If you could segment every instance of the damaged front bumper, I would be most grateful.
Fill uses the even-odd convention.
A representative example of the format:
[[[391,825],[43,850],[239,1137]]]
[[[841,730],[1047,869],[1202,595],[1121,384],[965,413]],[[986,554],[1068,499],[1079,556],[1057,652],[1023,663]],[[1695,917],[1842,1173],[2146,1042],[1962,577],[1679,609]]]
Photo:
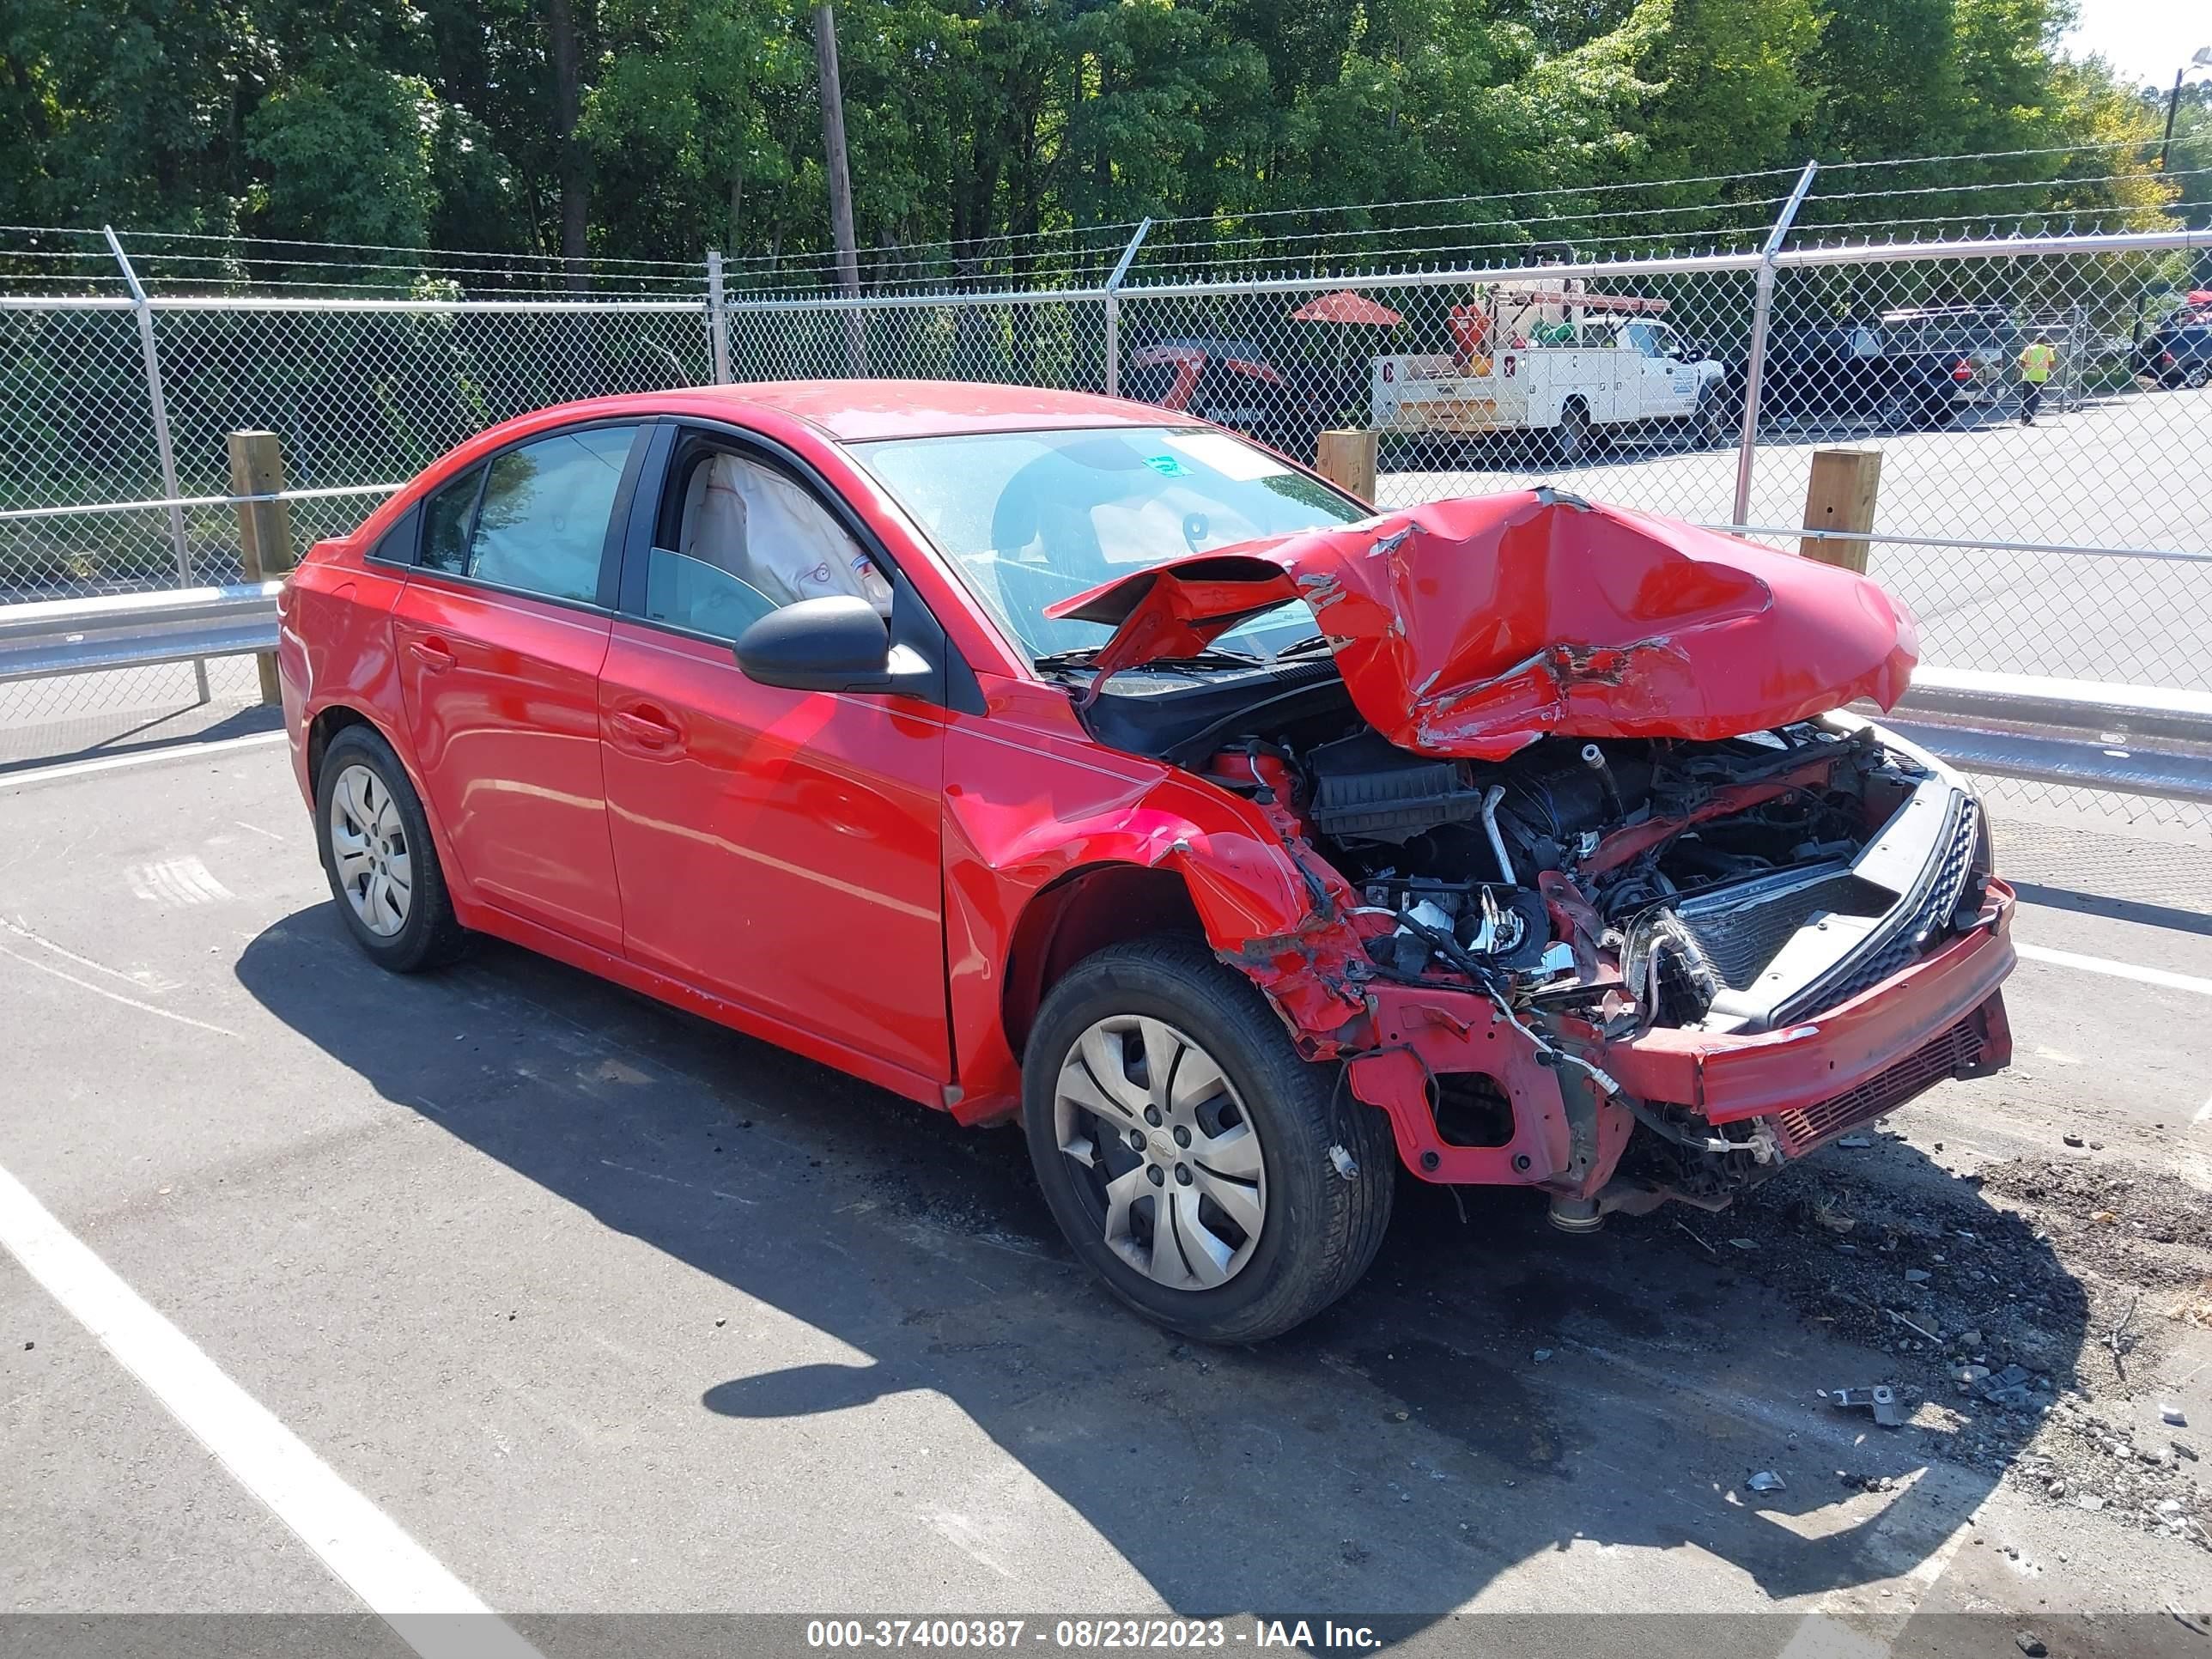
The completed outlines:
[[[1902,1105],[1945,1078],[1986,1075],[2008,1063],[2012,1045],[2000,988],[2015,960],[2008,933],[2014,894],[2001,879],[1986,877],[1974,922],[1917,959],[1818,1015],[1749,1035],[1660,1028],[1609,1042],[1582,1020],[1532,1015],[1522,1026],[1478,993],[1376,982],[1366,988],[1370,1042],[1346,1046],[1347,1081],[1355,1096],[1389,1114],[1401,1158],[1422,1178],[1444,1184],[1532,1184],[1553,1193],[1556,1219],[1589,1225],[1606,1209],[1645,1210],[1674,1197],[1717,1208],[1727,1194],[1712,1185],[1615,1176],[1638,1120],[1711,1147],[1726,1142],[1739,1184]],[[1446,1137],[1440,1103],[1470,1077],[1496,1092],[1508,1132],[1473,1146]],[[1562,1064],[1547,1042],[1583,1063]]]

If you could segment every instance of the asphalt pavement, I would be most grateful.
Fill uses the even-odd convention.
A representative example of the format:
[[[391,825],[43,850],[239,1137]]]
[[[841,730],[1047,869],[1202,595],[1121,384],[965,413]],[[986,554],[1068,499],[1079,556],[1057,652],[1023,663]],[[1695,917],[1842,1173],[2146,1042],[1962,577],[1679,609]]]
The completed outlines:
[[[1203,1350],[1136,1322],[1095,1291],[1053,1235],[1012,1133],[976,1131],[521,951],[487,943],[445,975],[396,980],[362,960],[333,914],[280,744],[249,740],[98,769],[0,776],[0,1012],[8,1033],[0,1134],[0,1612],[358,1610],[362,1582],[455,1582],[501,1613],[1394,1613],[1425,1626],[1465,1612],[1758,1613],[1746,1651],[1803,1653],[1808,1614],[1849,1637],[1821,1652],[1989,1651],[2023,1619],[2093,1620],[2070,1651],[2148,1652],[2198,1639],[2166,1610],[2212,1603],[2212,1548],[2054,1501],[2012,1470],[2036,1448],[1928,1397],[1912,1431],[1884,1431],[1818,1390],[1885,1379],[1913,1360],[1792,1304],[1718,1217],[1620,1218],[1593,1238],[1553,1235],[1528,1196],[1412,1189],[1377,1267],[1338,1310],[1261,1349]],[[2099,1158],[2197,1205],[2212,1185],[2212,942],[2202,842],[2014,818],[2004,855],[2031,891],[2011,1000],[2021,1061],[2006,1078],[1942,1087],[1866,1152],[1824,1155],[1855,1181],[1996,1229],[2005,1218],[1964,1173],[2027,1158]],[[2212,1424],[2203,1333],[2161,1317],[2126,1389],[2097,1370],[2108,1319],[2095,1295],[2056,1304],[2053,1364],[2119,1419],[2170,1392],[2195,1425]],[[2077,891],[2073,834],[2123,860],[2148,896]],[[1957,1611],[2012,1620],[1936,1642],[1930,1620]],[[2075,1271],[2039,1232],[2031,1270]]]

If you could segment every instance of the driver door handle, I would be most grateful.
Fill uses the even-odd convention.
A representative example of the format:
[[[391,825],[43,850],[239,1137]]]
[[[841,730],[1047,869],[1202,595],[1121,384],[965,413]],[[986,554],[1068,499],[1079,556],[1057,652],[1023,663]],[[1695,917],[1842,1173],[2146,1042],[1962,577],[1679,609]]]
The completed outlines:
[[[412,640],[408,642],[407,650],[411,656],[432,672],[443,672],[453,666],[455,659],[452,653],[434,641]]]
[[[682,734],[675,726],[651,712],[635,709],[623,709],[611,714],[611,721],[617,730],[644,749],[660,749],[673,745]]]

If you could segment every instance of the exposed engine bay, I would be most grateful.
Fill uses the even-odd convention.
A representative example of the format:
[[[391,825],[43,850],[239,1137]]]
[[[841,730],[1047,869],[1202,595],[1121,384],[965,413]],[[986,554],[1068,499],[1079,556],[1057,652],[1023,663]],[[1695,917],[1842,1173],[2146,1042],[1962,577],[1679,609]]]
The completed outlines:
[[[1410,754],[1365,729],[1306,744],[1252,737],[1214,757],[1215,780],[1271,789],[1287,779],[1291,811],[1311,843],[1393,927],[1367,941],[1377,973],[1402,980],[1440,972],[1482,981],[1522,1000],[1595,1011],[1607,1035],[1656,1026],[1759,1031],[1847,993],[1834,968],[1881,938],[1904,900],[1916,926],[1902,943],[1916,948],[1978,895],[1971,880],[1980,830],[1976,803],[1939,775],[1877,741],[1872,727],[1811,721],[1723,741],[1545,739],[1499,763]],[[1833,950],[1798,936],[1832,934]]]
[[[1991,861],[1978,803],[1949,774],[1849,716],[1832,716],[1720,741],[1543,739],[1497,763],[1417,754],[1395,747],[1370,728],[1310,716],[1267,736],[1248,735],[1217,749],[1200,770],[1283,814],[1310,855],[1324,860],[1358,894],[1370,973],[1381,982],[1465,987],[1485,994],[1552,1067],[1577,1072],[1634,1114],[1638,1126],[1607,1207],[1625,1188],[1713,1205],[1779,1166],[1786,1151],[1774,1120],[1693,1112],[1679,1104],[1635,1098],[1603,1070],[1605,1046],[1661,1030],[1749,1036],[1808,1019],[1895,972],[1940,940],[1975,925]],[[1430,1078],[1432,1115],[1447,1144],[1501,1145],[1512,1131],[1511,1104],[1487,1079],[1440,1073]]]
[[[1606,1027],[1662,1025],[1757,1030],[1809,1007],[1778,990],[1810,991],[1841,951],[1797,953],[1785,969],[1776,966],[1804,927],[1859,943],[1902,896],[1888,866],[1863,872],[1856,866],[1898,815],[1922,805],[1915,796],[1930,775],[1877,744],[1868,727],[1849,734],[1813,722],[1720,743],[1544,741],[1499,764],[1407,755],[1367,732],[1315,746],[1293,758],[1310,789],[1304,810],[1316,845],[1396,927],[1370,946],[1381,969],[1402,977],[1440,968],[1506,981],[1518,995],[1603,1005]],[[1922,907],[1929,923],[1943,921],[1966,895],[1964,859],[1941,904]],[[1947,836],[1972,842],[1974,803],[1960,798]]]

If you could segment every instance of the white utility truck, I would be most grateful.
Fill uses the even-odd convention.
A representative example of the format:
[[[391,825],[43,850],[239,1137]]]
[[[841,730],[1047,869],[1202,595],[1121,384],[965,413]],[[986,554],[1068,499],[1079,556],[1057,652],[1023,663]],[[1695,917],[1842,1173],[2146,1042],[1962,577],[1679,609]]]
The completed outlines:
[[[1662,319],[1666,300],[1590,293],[1569,278],[1553,287],[1495,285],[1477,289],[1476,302],[1452,308],[1452,353],[1385,356],[1374,360],[1370,370],[1371,425],[1379,431],[1451,437],[1522,430],[1547,434],[1555,459],[1571,462],[1583,458],[1597,438],[1637,428],[1672,430],[1696,443],[1728,441],[1734,434],[1723,365],[1697,351]]]

